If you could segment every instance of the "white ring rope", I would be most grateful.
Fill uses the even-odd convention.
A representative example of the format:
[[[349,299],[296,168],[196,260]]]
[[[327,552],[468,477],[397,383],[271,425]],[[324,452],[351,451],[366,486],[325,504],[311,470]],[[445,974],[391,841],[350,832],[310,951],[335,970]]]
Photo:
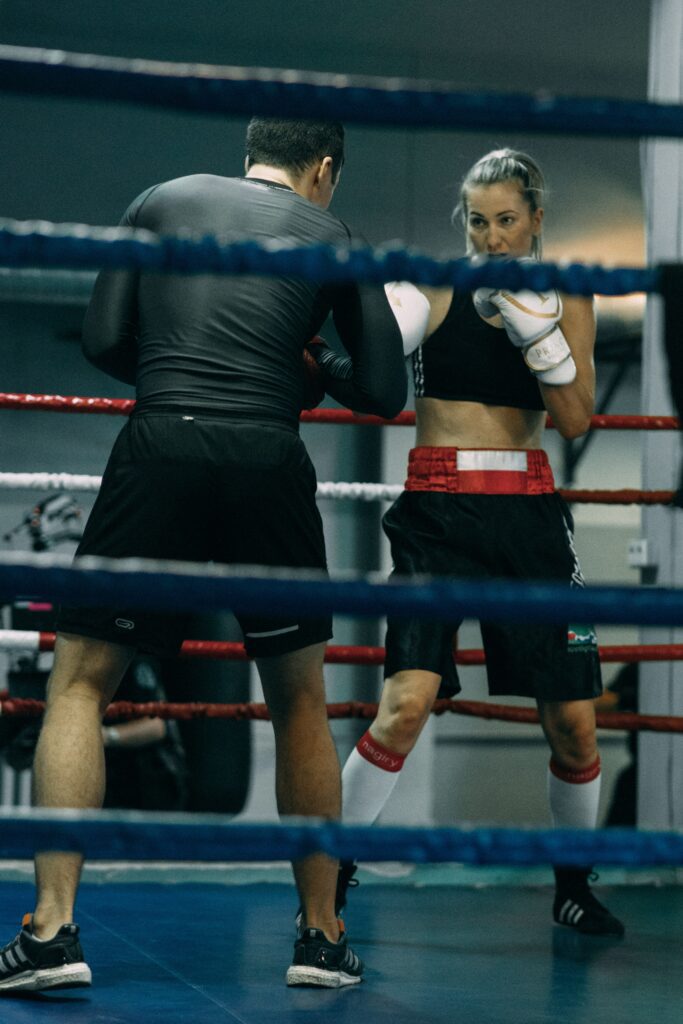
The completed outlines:
[[[317,498],[344,499],[372,501],[383,500],[392,501],[397,499],[404,490],[403,485],[351,482],[319,482],[317,488]]]
[[[79,474],[41,472],[25,473],[1,472],[0,477],[0,488],[14,490],[20,489],[53,490],[97,491],[101,485],[102,477]]]
[[[0,629],[0,651],[28,651],[35,652],[40,650],[40,637],[41,635],[39,631],[16,630],[10,630]]]
[[[1,472],[0,477],[0,489],[69,490],[73,491],[96,492],[101,484],[102,477],[79,474],[39,472],[26,473]],[[335,499],[345,499],[371,501],[384,500],[395,500],[403,491],[402,485],[349,482],[318,482],[317,494],[318,498]]]

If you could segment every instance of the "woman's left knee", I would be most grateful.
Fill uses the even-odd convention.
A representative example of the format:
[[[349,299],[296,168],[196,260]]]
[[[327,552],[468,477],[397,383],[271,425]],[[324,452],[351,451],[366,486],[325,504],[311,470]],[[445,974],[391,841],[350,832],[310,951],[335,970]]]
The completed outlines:
[[[593,761],[597,755],[597,742],[594,715],[587,713],[582,713],[570,712],[566,714],[553,715],[549,721],[546,717],[545,726],[545,732],[555,756],[564,761],[565,759],[572,762],[566,767],[582,766]]]

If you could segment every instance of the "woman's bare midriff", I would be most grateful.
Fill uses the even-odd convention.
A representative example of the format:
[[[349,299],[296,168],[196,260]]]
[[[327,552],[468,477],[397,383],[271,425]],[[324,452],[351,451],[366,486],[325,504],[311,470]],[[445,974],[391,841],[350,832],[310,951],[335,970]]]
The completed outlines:
[[[417,423],[416,445],[421,446],[509,449],[537,449],[542,447],[543,435],[547,415],[545,411],[535,411],[499,406],[490,406],[475,402],[446,400],[431,398],[416,399]]]

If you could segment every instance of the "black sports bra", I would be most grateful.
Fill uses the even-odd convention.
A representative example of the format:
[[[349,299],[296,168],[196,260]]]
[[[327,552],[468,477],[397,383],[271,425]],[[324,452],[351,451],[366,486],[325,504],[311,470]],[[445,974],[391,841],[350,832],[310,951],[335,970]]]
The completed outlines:
[[[496,328],[485,322],[476,312],[470,292],[454,292],[450,307],[442,324],[412,356],[415,396],[479,402],[484,404],[541,411],[545,408],[537,382],[525,364],[521,351],[512,345],[503,329]]]

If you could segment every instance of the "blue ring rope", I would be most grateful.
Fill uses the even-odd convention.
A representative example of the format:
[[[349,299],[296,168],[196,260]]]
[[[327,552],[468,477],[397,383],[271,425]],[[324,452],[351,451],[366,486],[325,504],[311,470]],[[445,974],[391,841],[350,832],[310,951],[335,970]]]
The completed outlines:
[[[419,863],[456,862],[479,865],[509,864],[518,865],[551,864],[683,865],[683,834],[675,832],[651,832],[626,829],[589,830],[494,828],[434,828],[363,826],[345,826],[338,823],[296,819],[280,824],[239,824],[216,815],[182,815],[53,811],[34,810],[25,815],[7,811],[0,818],[0,859],[30,858],[38,850],[82,851],[88,859],[108,859],[218,862],[292,860],[320,851],[346,859],[370,861],[402,860]]]
[[[349,122],[397,127],[435,128],[481,131],[494,130],[615,137],[683,137],[683,106],[606,98],[559,97],[543,92],[534,95],[461,92],[442,82],[253,68],[184,64],[73,53],[63,51],[2,45],[0,49],[0,90],[13,93],[116,101],[219,115],[338,119]]]
[[[541,291],[554,287],[568,294],[622,295],[637,292],[658,292],[662,290],[662,268],[614,267],[490,260],[481,263],[464,258],[442,260],[402,248],[338,247],[327,245],[296,246],[281,243],[261,244],[252,240],[240,240],[225,244],[211,236],[193,239],[161,236],[139,229],[0,220],[0,264],[9,267],[40,267],[79,269],[96,267],[174,273],[250,274],[299,277],[320,282],[340,282],[358,281],[378,283],[394,280],[409,280],[434,287],[450,285],[467,292],[483,285]]]
[[[558,582],[495,580],[463,580],[451,577],[386,578],[373,576],[331,580],[321,574],[259,567],[230,567],[176,562],[166,563],[134,559],[107,560],[88,556],[71,566],[66,556],[3,553],[0,557],[0,602],[31,596],[75,606],[147,608],[162,612],[229,609],[246,612],[287,616],[293,613],[315,617],[333,612],[363,617],[394,616],[451,619],[469,617],[492,621],[558,623],[569,621],[650,625],[683,625],[683,589],[606,586],[571,588]]]

